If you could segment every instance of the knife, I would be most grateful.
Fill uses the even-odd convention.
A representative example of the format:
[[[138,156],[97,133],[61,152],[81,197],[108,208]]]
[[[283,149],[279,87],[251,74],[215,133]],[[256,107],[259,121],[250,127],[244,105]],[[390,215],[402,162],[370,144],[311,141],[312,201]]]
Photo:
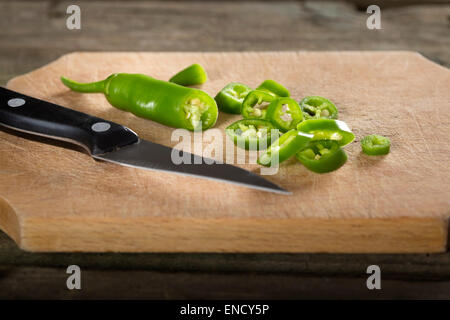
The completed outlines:
[[[176,150],[165,146],[141,139],[130,129],[119,124],[70,109],[0,87],[0,124],[11,129],[31,134],[69,142],[80,145],[86,149],[93,158],[131,167],[151,170],[162,171],[231,183],[259,190],[285,194],[291,193],[263,178],[246,170],[228,164],[218,163],[213,160],[185,152]],[[190,156],[191,164],[184,163],[178,164],[173,163],[171,155],[173,151],[183,153],[183,160]]]

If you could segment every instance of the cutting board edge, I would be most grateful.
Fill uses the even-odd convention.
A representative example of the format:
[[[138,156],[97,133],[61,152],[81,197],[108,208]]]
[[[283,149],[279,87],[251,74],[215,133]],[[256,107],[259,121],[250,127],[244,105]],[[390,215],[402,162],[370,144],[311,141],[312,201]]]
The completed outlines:
[[[21,222],[19,221],[19,217],[13,208],[9,203],[9,202],[0,196],[0,229],[2,230],[10,237],[15,241],[18,246],[21,246]]]
[[[411,253],[437,253],[446,251],[448,236],[448,218],[350,218],[328,219],[319,218],[291,219],[248,219],[244,218],[226,219],[222,218],[214,219],[176,218],[90,219],[80,218],[58,219],[28,218],[22,222],[19,245],[23,250],[35,252],[207,252],[234,253]]]

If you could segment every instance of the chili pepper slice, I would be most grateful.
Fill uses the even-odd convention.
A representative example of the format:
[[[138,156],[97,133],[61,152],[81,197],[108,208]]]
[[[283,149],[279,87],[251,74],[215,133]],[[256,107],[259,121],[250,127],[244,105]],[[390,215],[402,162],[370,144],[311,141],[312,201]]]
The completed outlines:
[[[219,110],[228,113],[236,114],[240,114],[241,110],[242,104],[245,98],[252,89],[246,85],[241,83],[233,82],[228,84],[216,95],[214,99],[216,100]]]
[[[169,82],[172,82],[184,86],[199,85],[205,83],[207,80],[207,76],[206,72],[202,66],[198,64],[193,64],[182,70],[170,78]]]
[[[274,126],[284,132],[291,130],[296,128],[297,124],[303,121],[303,116],[301,108],[295,100],[287,97],[283,97],[281,98],[277,98],[271,102],[267,110],[266,117],[268,119],[272,122]]]
[[[276,165],[286,160],[292,156],[300,150],[302,150],[313,137],[313,135],[301,132],[294,129],[282,135],[279,139],[272,143],[268,149],[264,153],[260,155],[257,161],[259,165],[268,166]]]
[[[110,104],[119,109],[130,112],[140,117],[152,120],[171,127],[182,128],[190,130],[207,129],[214,125],[218,116],[218,110],[215,100],[202,90],[185,87],[169,82],[158,80],[142,74],[129,74],[122,73],[110,75],[106,80],[90,83],[79,83],[63,77],[61,79],[64,84],[71,89],[78,92],[91,93],[104,93]]]
[[[389,153],[390,151],[390,140],[384,136],[373,134],[374,135],[369,135],[365,137],[361,140],[361,146],[364,153],[368,155],[385,155]]]
[[[344,146],[352,142],[355,137],[345,122],[339,120],[327,119],[311,119],[309,120],[305,120],[297,125],[297,130],[307,133],[313,134],[314,136],[313,140],[333,140],[337,141],[340,146]]]
[[[257,90],[251,90],[245,98],[242,104],[241,110],[241,114],[242,114],[244,118],[265,119],[267,110],[266,110],[269,105],[275,98],[273,95],[265,91]]]
[[[330,140],[324,140],[322,141],[313,141],[309,142],[306,148],[296,153],[296,157],[308,170],[318,173],[327,173],[336,170],[345,164],[347,160],[347,155],[343,149],[339,146],[338,142]]]
[[[303,111],[305,119],[318,119],[322,118],[329,119],[338,119],[338,110],[334,104],[329,100],[325,98],[318,96],[308,96],[300,101],[300,105]]]
[[[287,88],[273,80],[265,80],[255,89],[268,92],[273,95],[281,97],[289,97],[290,93]]]
[[[265,120],[251,119],[243,119],[233,123],[225,129],[226,134],[233,140],[236,146],[249,150],[262,150],[270,146],[272,141],[274,141],[279,138],[278,130],[273,126],[271,122]]]

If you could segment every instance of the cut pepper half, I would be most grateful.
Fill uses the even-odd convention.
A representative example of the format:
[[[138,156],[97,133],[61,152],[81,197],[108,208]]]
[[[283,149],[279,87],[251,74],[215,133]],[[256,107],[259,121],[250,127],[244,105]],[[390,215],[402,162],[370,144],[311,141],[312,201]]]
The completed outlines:
[[[294,99],[284,97],[282,98],[277,98],[271,102],[267,110],[266,118],[272,122],[274,126],[284,132],[295,129],[298,124],[303,120],[303,115],[300,107]]]
[[[273,80],[265,80],[255,89],[265,91],[273,95],[280,97],[289,97],[290,93],[287,88]]]
[[[259,90],[254,90],[249,92],[242,104],[241,110],[241,114],[242,114],[244,118],[257,119],[265,119],[268,106],[275,98],[275,97],[267,92]]]
[[[254,119],[244,119],[235,122],[225,129],[226,134],[233,140],[236,146],[249,150],[262,150],[267,148],[274,141],[278,139],[279,135],[278,130],[269,121]]]
[[[182,70],[173,76],[169,81],[183,86],[199,85],[205,83],[207,80],[207,76],[206,72],[202,66],[198,64],[193,64]]]
[[[279,139],[272,143],[268,149],[264,153],[260,155],[257,161],[260,165],[267,166],[276,166],[280,163],[286,160],[292,156],[300,150],[302,150],[313,137],[313,135],[301,132],[294,129],[289,131],[281,136]]]
[[[308,96],[300,101],[300,105],[303,111],[304,117],[306,119],[319,119],[323,118],[326,119],[338,119],[338,110],[334,104],[329,100],[325,98],[318,96]]]
[[[214,125],[218,116],[218,109],[215,100],[202,90],[181,86],[170,82],[158,80],[142,74],[130,74],[121,73],[110,75],[107,79],[91,83],[79,83],[62,76],[61,80],[66,86],[75,91],[80,92],[92,93],[96,92],[103,93],[110,104],[121,110],[128,111],[139,117],[149,119],[165,125],[177,128],[182,128],[190,130],[206,130]]]
[[[347,156],[344,150],[340,148],[339,144],[335,141],[329,140],[322,141],[312,141],[307,144],[306,148],[296,153],[296,157],[305,167],[311,171],[318,173],[325,173],[330,172],[336,170],[345,164],[347,160]]]
[[[384,155],[389,153],[390,151],[390,140],[387,138],[380,135],[372,134],[374,135],[369,135],[365,137],[361,140],[361,146],[364,153],[368,155]]]
[[[333,140],[337,141],[340,146],[344,146],[352,142],[355,137],[345,122],[339,120],[327,119],[311,119],[309,120],[305,120],[297,125],[297,130],[314,135],[313,140]]]
[[[236,114],[240,114],[241,110],[242,104],[245,98],[252,89],[246,85],[241,83],[233,82],[226,85],[215,97],[219,110],[227,113]]]

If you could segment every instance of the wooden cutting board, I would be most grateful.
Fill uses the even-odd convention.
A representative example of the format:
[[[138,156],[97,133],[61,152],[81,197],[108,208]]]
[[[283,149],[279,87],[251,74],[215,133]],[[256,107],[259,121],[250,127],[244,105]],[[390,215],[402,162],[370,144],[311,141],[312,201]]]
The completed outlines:
[[[336,172],[320,175],[309,172],[293,159],[282,164],[278,174],[266,178],[293,192],[291,196],[273,194],[218,182],[123,167],[96,161],[80,150],[65,148],[62,143],[46,144],[40,139],[28,140],[24,134],[14,134],[7,129],[0,131],[0,226],[21,248],[31,251],[211,252],[363,252],[386,253],[415,252],[441,252],[446,250],[450,204],[450,177],[449,166],[450,144],[450,71],[412,52],[249,52],[245,53],[73,53],[28,74],[12,79],[7,85],[11,89],[126,125],[146,139],[172,147],[179,142],[170,140],[173,129],[112,108],[101,94],[82,94],[71,92],[60,83],[59,76],[64,75],[80,81],[100,80],[115,72],[144,73],[164,80],[191,63],[201,63],[206,69],[210,78],[202,88],[213,96],[228,82],[239,81],[255,87],[264,79],[275,79],[288,87],[293,97],[299,99],[308,95],[322,95],[334,101],[339,109],[340,119],[348,123],[356,135],[356,141],[345,148],[349,156],[347,164]],[[384,157],[370,157],[361,153],[359,139],[374,132],[391,138],[391,153]],[[240,117],[221,113],[216,128],[222,129]],[[240,166],[258,173],[260,168],[252,163]]]

